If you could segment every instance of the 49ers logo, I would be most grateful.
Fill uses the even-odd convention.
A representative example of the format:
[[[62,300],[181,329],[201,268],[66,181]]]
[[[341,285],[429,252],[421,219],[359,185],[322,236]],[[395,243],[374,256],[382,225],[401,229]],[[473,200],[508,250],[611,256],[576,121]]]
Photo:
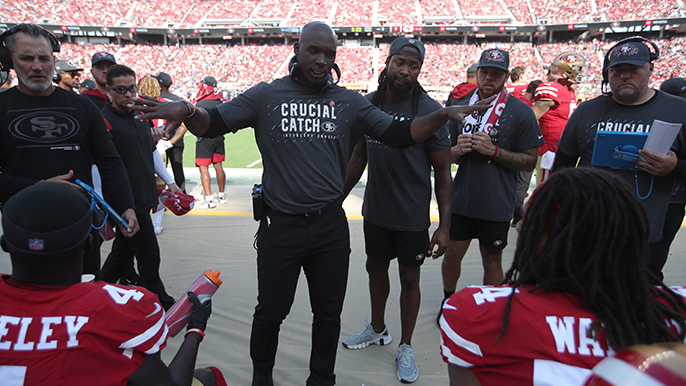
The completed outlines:
[[[562,60],[568,63],[570,63],[577,62],[578,60],[577,56],[573,55],[569,54],[571,55],[564,56]]]
[[[9,127],[10,131],[14,136],[25,140],[47,144],[59,142],[74,136],[78,133],[80,127],[78,121],[66,114],[59,112],[49,111],[47,112],[34,112],[23,115],[15,119],[11,122]]]
[[[623,45],[615,50],[614,53],[615,56],[628,56],[637,54],[639,49],[635,44],[628,43],[628,44]]]
[[[495,51],[493,51],[489,52],[486,56],[489,61],[493,61],[500,62],[504,60],[504,55],[502,52],[493,50]]]

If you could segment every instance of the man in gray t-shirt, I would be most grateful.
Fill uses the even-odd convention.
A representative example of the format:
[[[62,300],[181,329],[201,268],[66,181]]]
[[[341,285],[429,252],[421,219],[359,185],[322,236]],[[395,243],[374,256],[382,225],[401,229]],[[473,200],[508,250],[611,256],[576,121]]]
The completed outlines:
[[[250,353],[253,363],[253,385],[273,385],[272,374],[277,349],[280,325],[290,311],[301,269],[306,275],[313,314],[309,385],[335,385],[334,365],[340,332],[340,319],[347,282],[350,248],[348,224],[341,204],[347,165],[355,145],[363,134],[395,147],[406,147],[423,141],[450,120],[463,121],[465,114],[486,109],[491,105],[471,106],[452,106],[413,120],[400,122],[379,110],[357,93],[335,85],[330,79],[336,55],[337,39],[332,29],[324,23],[312,22],[303,27],[301,37],[294,45],[295,61],[289,76],[252,87],[229,102],[208,110],[196,107],[186,102],[163,103],[143,96],[139,101],[144,105],[132,107],[146,113],[149,119],[165,118],[172,129],[183,122],[194,135],[205,137],[213,137],[253,126],[264,165],[262,181],[265,210],[261,217],[257,240],[258,303],[253,318]]]
[[[452,162],[459,164],[453,187],[453,203],[450,233],[451,242],[442,264],[444,303],[455,291],[461,271],[461,264],[472,239],[478,239],[484,270],[483,285],[501,285],[503,280],[502,252],[507,244],[507,237],[514,210],[518,171],[532,171],[536,163],[539,145],[544,142],[533,111],[523,102],[512,96],[503,87],[509,76],[509,53],[499,49],[489,49],[482,53],[477,70],[477,91],[470,102],[496,95],[495,107],[485,112],[472,114],[463,125],[451,125],[451,135],[457,139],[456,145],[451,148]],[[441,322],[441,311],[436,322]]]
[[[361,349],[373,344],[387,345],[392,339],[385,325],[385,309],[390,290],[388,272],[391,260],[397,257],[401,287],[400,303],[402,332],[396,355],[398,379],[402,382],[414,382],[419,374],[411,343],[421,300],[419,284],[421,267],[426,256],[440,257],[446,251],[449,240],[449,224],[452,195],[450,167],[450,139],[446,125],[425,141],[404,149],[395,149],[369,137],[357,144],[349,164],[345,184],[346,195],[359,179],[368,162],[368,181],[364,196],[363,213],[371,305],[371,321],[363,331],[344,340],[343,345],[350,349]],[[399,37],[391,45],[385,68],[380,76],[379,89],[366,97],[371,103],[400,121],[426,115],[442,107],[429,97],[417,81],[424,60],[425,46],[418,40]],[[430,225],[429,208],[432,194],[431,172],[433,167],[435,174],[435,187],[439,210],[439,225],[430,242],[428,230]],[[434,245],[439,247],[434,254]]]

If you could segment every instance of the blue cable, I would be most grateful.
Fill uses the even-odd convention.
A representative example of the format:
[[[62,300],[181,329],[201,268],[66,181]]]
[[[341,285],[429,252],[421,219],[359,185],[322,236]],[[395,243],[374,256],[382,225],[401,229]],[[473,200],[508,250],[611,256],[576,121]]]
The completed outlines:
[[[635,182],[637,194],[639,198],[643,200],[648,198],[652,192],[653,188],[654,178],[655,177],[651,175],[651,182],[649,191],[646,196],[641,196],[640,194],[639,187],[638,183],[637,172],[635,172]]]

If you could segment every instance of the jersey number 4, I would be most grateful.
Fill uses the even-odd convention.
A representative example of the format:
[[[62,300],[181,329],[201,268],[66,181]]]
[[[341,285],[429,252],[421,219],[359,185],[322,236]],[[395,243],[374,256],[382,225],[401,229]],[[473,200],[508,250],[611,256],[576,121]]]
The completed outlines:
[[[481,305],[486,302],[494,303],[497,298],[504,298],[509,297],[512,292],[512,288],[508,287],[481,287],[481,292],[474,293],[473,297],[477,305]],[[518,293],[520,291],[518,289],[514,292]]]
[[[132,297],[136,302],[143,298],[144,294],[138,290],[132,289],[124,289],[110,285],[106,285],[101,287],[108,292],[108,293],[117,304],[123,305],[127,303]]]

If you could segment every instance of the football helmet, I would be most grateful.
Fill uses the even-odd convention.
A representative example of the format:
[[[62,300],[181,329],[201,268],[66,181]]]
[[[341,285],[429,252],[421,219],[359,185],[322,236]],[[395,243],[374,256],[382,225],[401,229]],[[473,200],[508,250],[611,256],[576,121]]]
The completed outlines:
[[[550,73],[557,79],[563,78],[568,80],[573,83],[579,83],[583,81],[585,68],[587,65],[586,59],[580,53],[571,51],[569,52],[564,52],[556,56],[553,60],[550,67]]]

